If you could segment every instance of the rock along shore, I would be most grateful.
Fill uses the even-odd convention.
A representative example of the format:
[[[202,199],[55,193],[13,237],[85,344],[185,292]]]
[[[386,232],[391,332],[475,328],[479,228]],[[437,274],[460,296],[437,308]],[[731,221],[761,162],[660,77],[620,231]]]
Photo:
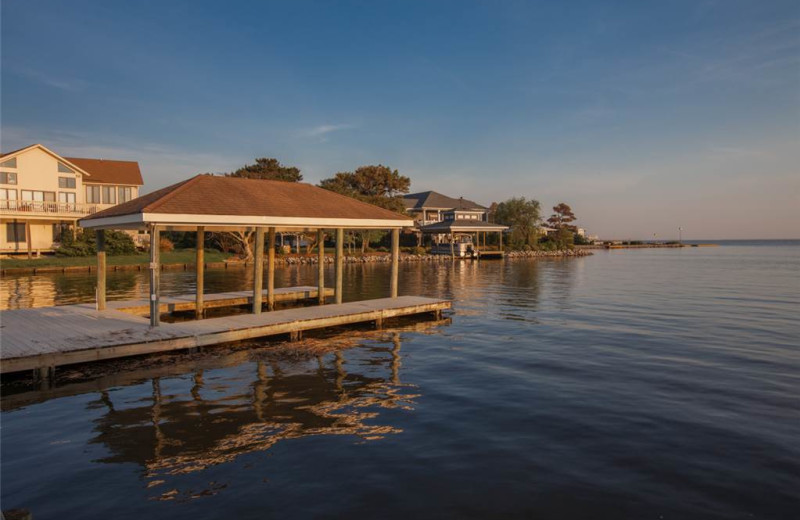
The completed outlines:
[[[54,266],[11,268],[0,268],[0,275],[15,275],[76,272],[97,272],[96,264],[81,266]],[[557,251],[509,251],[505,253],[505,258],[541,258],[580,257],[593,255],[591,251],[580,249]],[[352,264],[359,263],[390,263],[391,259],[388,253],[371,254],[362,255],[345,255],[344,262]],[[280,255],[276,256],[276,265],[309,265],[319,263],[316,253],[309,256]],[[399,258],[400,262],[449,262],[453,260],[449,255],[411,254],[402,253]],[[209,262],[205,264],[205,269],[232,269],[251,267],[253,263],[235,260],[229,260],[222,262]],[[107,265],[107,271],[145,271],[149,268],[146,263],[125,265]],[[173,263],[161,265],[162,270],[187,270],[196,268],[193,263]],[[334,262],[334,255],[325,255],[325,263],[330,264]]]
[[[574,250],[546,251],[509,251],[505,253],[505,258],[529,258],[580,257],[594,255],[590,250]],[[391,256],[388,254],[345,255],[343,259],[345,263],[391,263]],[[399,262],[449,262],[453,259],[448,255],[414,254],[400,254]],[[311,256],[296,256],[276,257],[276,263],[289,265],[318,264],[318,258],[315,254]],[[333,263],[335,258],[331,255],[326,255],[324,263]],[[227,262],[231,264],[236,262]]]

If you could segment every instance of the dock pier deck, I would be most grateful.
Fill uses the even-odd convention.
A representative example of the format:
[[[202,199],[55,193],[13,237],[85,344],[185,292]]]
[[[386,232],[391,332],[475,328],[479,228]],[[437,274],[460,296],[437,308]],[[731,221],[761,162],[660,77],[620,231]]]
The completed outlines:
[[[256,314],[244,314],[176,323],[165,323],[153,328],[147,318],[114,308],[98,311],[93,304],[85,304],[3,311],[0,326],[0,374],[33,370],[45,375],[59,366],[186,349],[288,333],[296,339],[304,331],[368,322],[382,323],[384,319],[429,313],[440,315],[441,311],[451,308],[451,301],[413,296],[394,297],[288,309]],[[121,307],[131,302],[120,302]]]

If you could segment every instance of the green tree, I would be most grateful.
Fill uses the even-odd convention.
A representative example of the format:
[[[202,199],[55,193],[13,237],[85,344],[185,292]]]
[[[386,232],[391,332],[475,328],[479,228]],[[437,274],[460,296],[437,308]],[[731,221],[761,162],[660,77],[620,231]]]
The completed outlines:
[[[303,178],[300,169],[296,167],[284,166],[276,158],[257,158],[255,164],[247,165],[236,170],[230,173],[226,173],[225,176],[255,179],[284,181],[291,182],[300,182]]]
[[[227,177],[231,177],[292,182],[299,182],[303,179],[300,169],[296,167],[282,165],[276,158],[257,158],[255,164],[246,165],[232,172],[223,174]],[[235,231],[216,233],[212,234],[212,239],[224,251],[229,250],[237,252],[246,262],[253,259],[253,246],[255,235],[253,231]]]
[[[410,178],[400,175],[398,171],[383,165],[369,165],[360,167],[352,172],[339,172],[332,177],[321,181],[319,186],[325,189],[348,196],[399,213],[405,213],[402,195],[410,191]],[[361,231],[361,240],[362,252],[365,252],[370,242],[380,240],[384,233],[379,231]]]
[[[576,218],[570,206],[562,202],[553,207],[554,214],[547,219],[548,224],[555,229],[560,229],[564,227],[573,231],[573,232],[577,229],[569,223],[576,221]]]
[[[541,220],[540,212],[541,208],[538,200],[527,200],[523,197],[514,197],[498,204],[495,211],[495,221],[500,224],[511,227],[510,240],[510,244],[513,247],[535,244],[538,232],[538,227]]]

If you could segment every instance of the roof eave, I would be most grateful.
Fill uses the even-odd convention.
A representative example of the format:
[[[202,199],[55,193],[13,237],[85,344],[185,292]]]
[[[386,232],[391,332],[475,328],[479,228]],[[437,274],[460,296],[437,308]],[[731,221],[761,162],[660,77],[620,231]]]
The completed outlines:
[[[146,212],[123,215],[86,219],[79,221],[82,227],[92,229],[112,229],[121,228],[126,229],[145,228],[149,225],[180,226],[203,226],[207,228],[222,227],[264,227],[334,229],[338,228],[355,229],[388,229],[413,227],[414,223],[412,219],[362,219],[340,218],[258,216],[218,215],[172,214]]]

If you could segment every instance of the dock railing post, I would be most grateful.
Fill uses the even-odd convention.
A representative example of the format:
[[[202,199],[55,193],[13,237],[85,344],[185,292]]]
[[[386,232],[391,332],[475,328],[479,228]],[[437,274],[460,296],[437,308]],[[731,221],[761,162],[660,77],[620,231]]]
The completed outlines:
[[[201,319],[203,315],[204,311],[204,247],[205,229],[202,225],[197,228],[196,243],[196,292],[195,315],[196,319]]]
[[[96,233],[97,268],[97,293],[96,298],[97,310],[101,311],[106,309],[106,263],[105,240],[105,235],[104,230],[100,229]]]
[[[400,229],[396,228],[391,230],[391,277],[390,290],[391,298],[397,298],[398,294],[399,268],[399,243]]]
[[[254,268],[253,291],[253,300],[252,313],[257,314],[261,313],[262,307],[263,276],[264,264],[264,229],[260,227],[256,227],[255,234],[255,249]]]
[[[160,306],[159,302],[160,282],[160,231],[158,227],[153,225],[150,231],[150,323],[152,327],[158,326],[160,322]]]
[[[325,279],[324,281],[325,268],[324,231],[323,229],[317,229],[318,255],[318,303],[322,306],[325,302]]]
[[[270,311],[274,310],[275,304],[275,293],[274,295],[275,287],[274,281],[275,275],[275,259],[276,237],[276,228],[270,226],[268,233],[268,261],[267,272],[268,308]]]
[[[342,296],[343,282],[343,256],[344,234],[344,228],[336,228],[336,235],[335,266],[335,304],[341,304],[343,300]]]

